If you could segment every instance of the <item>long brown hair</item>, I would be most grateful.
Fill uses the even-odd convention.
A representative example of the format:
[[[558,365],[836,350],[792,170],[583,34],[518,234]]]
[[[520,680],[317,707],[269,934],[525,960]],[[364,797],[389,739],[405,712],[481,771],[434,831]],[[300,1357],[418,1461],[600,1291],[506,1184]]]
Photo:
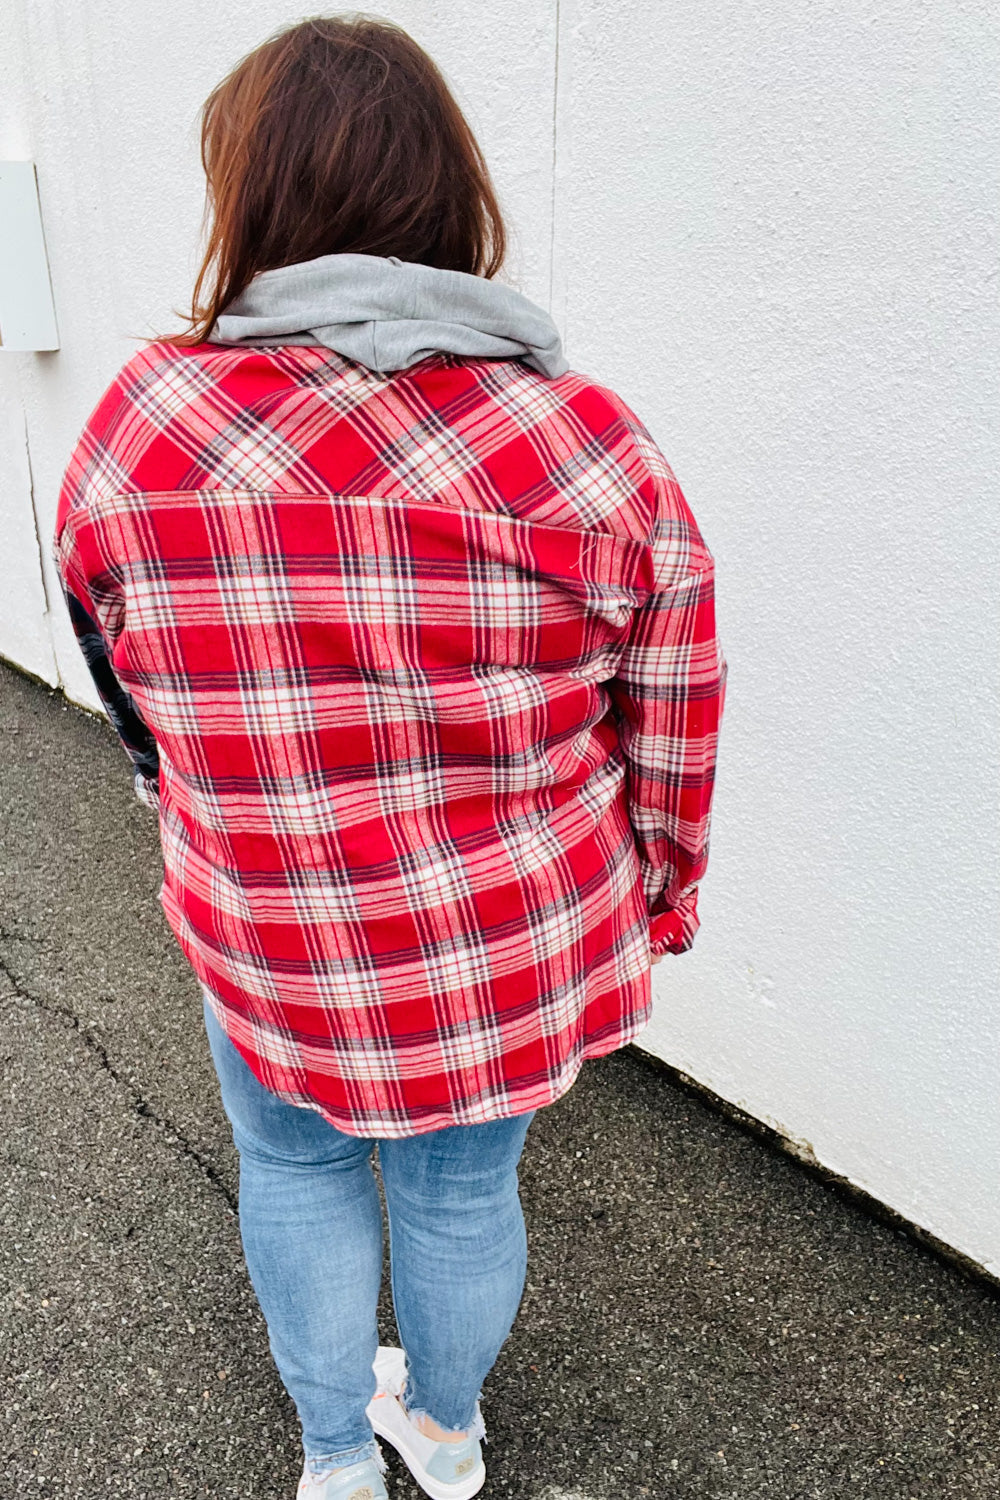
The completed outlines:
[[[204,340],[220,313],[261,271],[342,252],[377,254],[492,278],[503,264],[506,246],[505,226],[480,148],[436,64],[402,28],[376,17],[314,17],[281,31],[245,57],[211,93],[203,106],[201,142],[210,223],[205,256],[194,286],[189,330],[170,340],[187,346]]]

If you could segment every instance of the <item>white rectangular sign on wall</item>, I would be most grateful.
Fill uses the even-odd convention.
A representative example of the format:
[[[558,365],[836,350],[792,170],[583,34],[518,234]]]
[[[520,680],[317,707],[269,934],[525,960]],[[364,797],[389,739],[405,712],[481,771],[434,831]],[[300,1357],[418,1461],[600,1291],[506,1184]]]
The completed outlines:
[[[34,163],[29,161],[0,162],[0,349],[23,351],[56,350],[59,346],[47,259],[45,249]]]

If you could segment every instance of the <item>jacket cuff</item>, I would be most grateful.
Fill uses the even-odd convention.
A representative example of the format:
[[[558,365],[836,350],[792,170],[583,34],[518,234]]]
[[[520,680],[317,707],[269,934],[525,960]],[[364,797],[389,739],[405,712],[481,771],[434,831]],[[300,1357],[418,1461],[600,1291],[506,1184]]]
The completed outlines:
[[[158,813],[160,808],[159,785],[158,778],[148,777],[136,769],[134,776],[135,793],[139,801]]]
[[[675,907],[652,912],[650,916],[649,939],[651,957],[658,957],[667,953],[678,954],[688,951],[691,947],[700,924],[697,912],[698,892],[696,887],[683,895]]]

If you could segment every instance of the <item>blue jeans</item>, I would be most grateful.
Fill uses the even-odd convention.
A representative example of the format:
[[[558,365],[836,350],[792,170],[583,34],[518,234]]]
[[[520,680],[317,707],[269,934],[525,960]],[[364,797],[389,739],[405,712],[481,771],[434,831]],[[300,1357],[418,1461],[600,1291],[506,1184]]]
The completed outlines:
[[[375,1456],[377,1447],[365,1410],[376,1389],[372,1365],[378,1344],[376,1313],[382,1272],[383,1224],[371,1159],[375,1140],[347,1135],[314,1111],[289,1105],[259,1083],[206,1004],[204,1022],[240,1161],[239,1217],[246,1263],[264,1316],[274,1360],[300,1417],[307,1464],[314,1472]],[[517,1167],[533,1112],[377,1143],[389,1221],[392,1294],[399,1334],[407,1357],[406,1407],[455,1432],[473,1427],[482,1384],[513,1324],[523,1290],[526,1266],[526,1235],[518,1192]]]

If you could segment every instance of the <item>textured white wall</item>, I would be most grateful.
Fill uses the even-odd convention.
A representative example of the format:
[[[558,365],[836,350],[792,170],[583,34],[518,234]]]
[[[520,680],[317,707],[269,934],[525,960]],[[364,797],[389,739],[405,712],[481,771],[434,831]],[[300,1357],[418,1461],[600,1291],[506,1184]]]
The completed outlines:
[[[209,90],[238,58],[296,15],[275,0],[252,0],[206,7],[194,0],[138,8],[128,0],[4,0],[4,45],[0,49],[0,158],[35,157],[62,348],[56,356],[0,354],[0,403],[27,424],[50,610],[45,617],[35,544],[16,490],[0,470],[0,545],[10,539],[26,598],[0,598],[0,652],[51,679],[56,669],[69,694],[83,703],[95,702],[47,556],[60,474],[80,427],[115,371],[143,337],[179,326],[172,310],[183,307],[194,273],[202,200],[197,131],[198,108]],[[547,298],[552,214],[552,124],[556,37],[556,7],[531,0],[508,0],[491,10],[462,10],[448,0],[401,0],[383,11],[407,27],[444,68],[483,145],[518,236],[510,269],[531,295]],[[31,619],[32,660],[22,645]]]
[[[639,0],[564,0],[557,172],[561,311],[574,364],[596,370],[635,404],[666,450],[718,557],[722,622],[731,673],[702,935],[690,956],[656,970],[660,1006],[649,1044],[720,1094],[810,1145],[823,1163],[1000,1272],[998,917],[998,632],[996,208],[1000,129],[995,93],[1000,27],[990,4],[674,4],[654,14]]]
[[[991,92],[1000,56],[1000,25],[988,0],[871,5],[845,1],[644,5],[635,0],[504,0],[490,8],[415,1],[385,6],[440,59],[478,130],[518,236],[515,278],[562,320],[571,361],[630,399],[665,449],[719,560],[720,614],[731,672],[703,930],[693,953],[655,970],[659,1006],[646,1045],[732,1101],[812,1147],[819,1160],[1000,1274],[998,1029],[998,621],[995,246],[1000,120]],[[36,157],[63,349],[55,356],[0,355],[0,539],[11,575],[0,602],[0,651],[87,701],[88,685],[50,576],[46,621],[22,435],[26,425],[45,552],[60,472],[83,419],[136,338],[167,327],[191,280],[200,197],[194,117],[204,93],[236,57],[291,15],[273,3],[158,8],[10,0],[12,41],[0,57],[0,155]]]

